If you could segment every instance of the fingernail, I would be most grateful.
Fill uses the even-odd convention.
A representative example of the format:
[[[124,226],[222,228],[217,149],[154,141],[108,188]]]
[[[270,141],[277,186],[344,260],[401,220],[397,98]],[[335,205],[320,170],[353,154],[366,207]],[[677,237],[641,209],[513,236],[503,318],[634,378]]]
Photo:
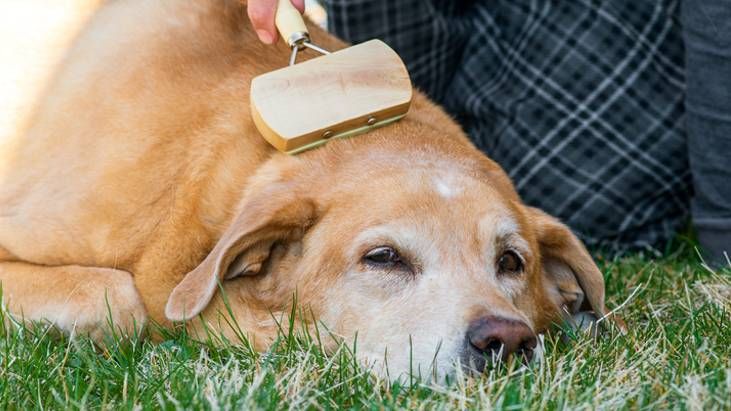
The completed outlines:
[[[267,44],[271,44],[275,41],[273,37],[268,31],[264,30],[256,30],[256,32],[259,38],[263,43]]]

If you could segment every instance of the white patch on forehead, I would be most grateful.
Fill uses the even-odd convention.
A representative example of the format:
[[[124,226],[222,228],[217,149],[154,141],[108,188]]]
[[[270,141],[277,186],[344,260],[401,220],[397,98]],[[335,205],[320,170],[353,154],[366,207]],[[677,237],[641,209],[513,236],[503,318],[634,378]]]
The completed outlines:
[[[462,193],[463,189],[461,185],[458,181],[458,177],[453,175],[439,175],[432,178],[433,184],[438,194],[444,198],[449,199],[453,198],[457,196]]]
[[[442,197],[447,198],[451,198],[456,194],[454,189],[448,185],[443,181],[441,179],[435,178],[435,179],[434,183],[437,191]]]

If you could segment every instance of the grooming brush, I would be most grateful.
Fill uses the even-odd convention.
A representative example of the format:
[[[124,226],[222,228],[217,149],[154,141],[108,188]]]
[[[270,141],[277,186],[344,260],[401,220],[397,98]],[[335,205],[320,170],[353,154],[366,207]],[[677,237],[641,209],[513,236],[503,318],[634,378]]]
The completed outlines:
[[[333,139],[353,136],[394,122],[404,117],[409,110],[413,93],[409,75],[403,62],[395,51],[380,40],[372,40],[331,53],[311,42],[309,33],[301,15],[289,0],[280,0],[276,14],[276,25],[279,32],[291,49],[288,67],[257,76],[252,80],[250,95],[252,117],[257,128],[265,139],[280,151],[293,154],[319,146]],[[301,63],[296,62],[298,54],[306,49],[318,52],[320,56]]]

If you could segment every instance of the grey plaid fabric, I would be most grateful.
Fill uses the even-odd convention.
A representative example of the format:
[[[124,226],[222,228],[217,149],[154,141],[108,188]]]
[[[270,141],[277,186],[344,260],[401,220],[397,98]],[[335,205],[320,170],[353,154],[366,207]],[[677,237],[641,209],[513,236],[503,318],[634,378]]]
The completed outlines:
[[[391,45],[405,60],[415,85],[444,106],[461,123],[476,145],[506,169],[524,200],[564,220],[591,246],[615,252],[644,248],[661,249],[687,221],[691,191],[684,123],[684,50],[678,18],[679,2],[670,0],[553,0],[442,0],[328,0],[329,28],[338,35],[354,43],[377,37]]]

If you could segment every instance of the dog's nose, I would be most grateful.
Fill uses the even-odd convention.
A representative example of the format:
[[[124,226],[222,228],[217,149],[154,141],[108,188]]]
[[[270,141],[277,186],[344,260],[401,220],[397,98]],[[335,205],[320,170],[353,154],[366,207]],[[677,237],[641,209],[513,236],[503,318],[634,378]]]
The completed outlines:
[[[535,335],[528,325],[521,321],[494,316],[486,316],[473,321],[469,326],[466,337],[466,357],[462,359],[480,369],[484,368],[486,361],[491,359],[495,360],[499,359],[506,360],[512,355],[521,356],[524,361],[530,361],[537,345],[537,340]]]

